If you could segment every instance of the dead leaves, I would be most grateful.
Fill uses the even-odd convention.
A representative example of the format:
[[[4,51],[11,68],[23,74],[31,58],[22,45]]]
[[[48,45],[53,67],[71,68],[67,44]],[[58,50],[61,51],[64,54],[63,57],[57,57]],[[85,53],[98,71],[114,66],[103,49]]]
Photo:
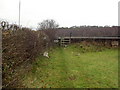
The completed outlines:
[[[76,80],[76,76],[74,75],[72,75],[67,78],[70,80]]]

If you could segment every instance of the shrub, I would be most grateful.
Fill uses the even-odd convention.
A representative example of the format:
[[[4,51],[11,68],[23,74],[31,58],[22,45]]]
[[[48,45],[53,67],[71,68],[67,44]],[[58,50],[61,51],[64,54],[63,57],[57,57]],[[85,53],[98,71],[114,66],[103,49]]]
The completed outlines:
[[[11,30],[7,31],[7,30],[2,32],[2,57],[3,65],[2,67],[3,71],[2,75],[3,79],[3,86],[6,86],[12,79],[13,81],[15,71],[17,66],[20,66],[23,62],[27,61],[31,62],[34,61],[35,57],[39,54],[44,52],[42,51],[45,51],[46,40],[45,42],[44,37],[46,36],[43,32],[39,31],[33,31],[29,29],[25,28],[20,30],[14,31]]]

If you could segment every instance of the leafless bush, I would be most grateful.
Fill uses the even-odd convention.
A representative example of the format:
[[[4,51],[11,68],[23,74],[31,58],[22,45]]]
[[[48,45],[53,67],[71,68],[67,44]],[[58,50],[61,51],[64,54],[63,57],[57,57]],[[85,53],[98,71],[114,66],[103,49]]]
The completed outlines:
[[[53,42],[56,37],[55,36],[55,35],[57,31],[56,29],[50,30],[51,29],[47,30],[42,30],[42,32],[43,32],[48,36],[50,43],[50,45],[53,45],[54,42]]]
[[[13,80],[16,68],[16,67],[20,66],[23,62],[27,61],[32,62],[35,58],[35,57],[41,53],[43,53],[45,49],[46,41],[45,42],[44,37],[46,37],[46,36],[43,32],[39,31],[33,31],[29,29],[25,28],[21,30],[18,30],[14,33],[10,33],[11,30],[9,30],[2,32],[2,37],[3,35],[2,42],[3,40],[2,45],[2,54],[3,58],[2,56],[3,66],[2,65],[3,73],[2,72],[3,79],[3,86],[6,86],[9,82]]]
[[[0,21],[0,29],[1,27],[2,31],[9,30],[19,30],[21,28],[16,24],[9,24],[9,22],[5,21]]]

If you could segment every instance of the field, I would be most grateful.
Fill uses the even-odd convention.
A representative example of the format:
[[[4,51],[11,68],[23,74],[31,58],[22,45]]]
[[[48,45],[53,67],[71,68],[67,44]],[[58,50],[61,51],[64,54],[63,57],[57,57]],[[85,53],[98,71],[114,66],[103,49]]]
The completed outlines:
[[[118,50],[113,48],[111,49],[103,47],[98,46],[94,46],[90,45],[91,46],[85,46],[78,44],[74,44],[67,47],[60,47],[52,48],[49,52],[50,58],[48,58],[41,56],[37,57],[35,62],[34,62],[32,66],[32,70],[21,77],[22,84],[26,87],[31,88],[74,88],[117,88],[118,86]]]

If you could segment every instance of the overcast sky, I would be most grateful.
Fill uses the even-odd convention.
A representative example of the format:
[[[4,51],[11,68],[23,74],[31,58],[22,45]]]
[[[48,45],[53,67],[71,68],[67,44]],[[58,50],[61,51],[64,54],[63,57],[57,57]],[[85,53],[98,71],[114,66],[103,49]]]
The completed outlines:
[[[38,22],[41,22],[42,20],[49,19],[53,19],[59,23],[60,27],[69,27],[77,25],[77,26],[86,25],[96,25],[101,26],[110,25],[110,26],[114,25],[118,25],[118,1],[120,0],[21,0],[21,25],[24,26],[34,28],[36,28],[38,24]],[[0,19],[4,19],[9,21],[10,22],[18,24],[19,6],[19,0],[0,0]]]

